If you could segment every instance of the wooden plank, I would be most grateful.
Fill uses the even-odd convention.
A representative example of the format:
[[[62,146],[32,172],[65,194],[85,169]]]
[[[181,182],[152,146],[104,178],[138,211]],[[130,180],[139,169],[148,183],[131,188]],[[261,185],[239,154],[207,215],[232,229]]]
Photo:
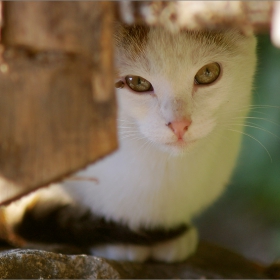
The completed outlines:
[[[269,32],[272,21],[272,12],[275,12],[275,17],[279,16],[276,5],[277,1],[120,1],[119,16],[121,20],[129,24],[138,23],[138,24],[159,25],[164,27],[175,33],[181,29],[190,29],[195,30],[212,29],[236,28],[245,34],[267,32]]]
[[[91,57],[100,55],[94,51],[99,47],[99,39],[103,30],[108,26],[102,26],[103,20],[103,15],[107,13],[112,16],[111,7],[101,2],[89,1],[30,1],[11,2],[3,2],[3,13],[4,19],[3,40],[6,45],[13,45],[26,46],[38,50],[59,50],[71,53],[75,53],[86,54]]]
[[[116,109],[113,84],[112,45],[111,41],[112,31],[113,10],[109,3],[103,4],[95,2],[4,2],[4,18],[3,43],[6,49],[1,53],[0,71],[0,203],[6,202],[40,187],[61,179],[114,150],[117,146],[116,119]],[[100,19],[105,12],[107,17]]]

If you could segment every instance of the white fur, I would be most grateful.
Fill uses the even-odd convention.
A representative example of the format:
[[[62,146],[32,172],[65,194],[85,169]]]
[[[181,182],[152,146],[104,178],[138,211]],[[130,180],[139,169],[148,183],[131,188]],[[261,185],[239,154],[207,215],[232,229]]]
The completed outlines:
[[[154,28],[149,32],[147,45],[141,54],[135,55],[134,61],[130,61],[123,50],[117,49],[117,67],[120,75],[117,80],[124,80],[125,75],[138,75],[150,81],[154,89],[154,94],[135,94],[127,86],[118,90],[120,146],[119,150],[83,171],[78,175],[97,177],[99,184],[87,182],[79,183],[67,183],[65,189],[79,202],[91,208],[93,212],[104,216],[109,220],[117,221],[136,229],[142,226],[149,228],[157,226],[168,228],[184,223],[190,223],[193,216],[199,213],[214,201],[222,192],[228,182],[236,161],[240,144],[242,124],[249,108],[251,97],[251,87],[256,60],[255,53],[256,42],[254,37],[240,39],[235,31],[229,31],[225,33],[229,41],[233,41],[237,45],[231,52],[210,42],[196,40],[185,34],[172,35],[160,28]],[[142,252],[132,257],[131,246],[104,248],[101,255],[118,259],[143,260],[152,255],[156,260],[175,261],[186,257],[194,250],[196,241],[189,245],[186,239],[186,246],[178,245],[184,250],[172,252],[166,257],[168,245],[159,244],[152,253]],[[221,76],[214,84],[207,86],[194,86],[194,76],[201,67],[212,62],[219,62],[222,71]],[[176,136],[165,124],[184,117],[190,117],[193,122],[184,136],[186,146],[175,146]],[[239,123],[239,127],[229,125],[234,122]],[[191,240],[195,240],[197,235],[193,232]]]
[[[197,232],[195,228],[191,227],[186,233],[174,240],[171,240],[167,242],[161,243],[151,247],[151,254],[150,258],[154,260],[162,261],[167,262],[173,262],[182,261],[186,259],[188,257],[195,252],[198,243]]]
[[[184,35],[172,35],[161,29],[152,29],[145,54],[149,61],[151,70],[150,74],[141,68],[141,60],[119,69],[122,77],[129,74],[142,76],[151,82],[155,90],[155,97],[148,94],[135,94],[127,88],[118,89],[120,147],[118,151],[79,173],[81,176],[98,178],[99,183],[83,182],[77,186],[77,182],[67,183],[66,190],[73,194],[75,198],[91,208],[96,213],[104,214],[108,219],[124,222],[135,229],[141,225],[151,227],[159,225],[170,227],[190,220],[193,216],[211,203],[221,192],[227,183],[235,163],[240,143],[241,133],[232,132],[228,130],[231,119],[238,118],[238,123],[242,123],[250,104],[252,78],[255,67],[255,38],[250,37],[239,43],[235,58],[224,52],[209,52],[212,46],[204,46],[195,41],[188,41]],[[193,80],[196,73],[202,66],[213,61],[220,63],[223,72],[220,79],[214,85],[198,87],[193,94]],[[176,114],[181,116],[190,115],[193,121],[183,139],[187,142],[197,141],[183,147],[170,146],[165,144],[175,142],[177,138],[165,124],[175,119]],[[175,100],[179,100],[186,105],[180,112],[176,111]],[[192,54],[197,52],[196,63],[192,63]],[[234,32],[227,34],[234,38]],[[170,37],[174,38],[170,45]]]
[[[119,75],[116,81],[124,79],[126,75],[138,75],[150,81],[154,89],[152,94],[135,94],[127,86],[117,90],[119,110],[119,122],[120,148],[113,154],[103,159],[79,173],[79,176],[98,178],[99,183],[67,181],[62,188],[77,202],[89,207],[94,213],[102,215],[107,219],[128,225],[132,229],[143,227],[150,229],[156,227],[171,228],[184,223],[191,223],[191,219],[216,200],[228,183],[238,155],[244,119],[249,108],[251,97],[251,88],[256,61],[255,50],[256,41],[254,37],[241,37],[234,31],[228,31],[224,34],[228,42],[233,42],[236,46],[228,50],[225,46],[216,46],[211,40],[182,33],[172,35],[160,28],[152,28],[148,35],[147,46],[131,61],[123,49],[116,48],[116,64]],[[196,231],[193,230],[181,237],[149,248],[130,245],[118,245],[93,248],[93,252],[104,257],[142,261],[150,257],[159,260],[171,262],[183,259],[193,252],[197,242]],[[201,67],[212,62],[218,62],[221,67],[221,76],[213,84],[206,86],[194,86],[194,76]],[[182,118],[191,118],[192,123],[184,136],[185,145],[176,145],[177,138],[166,124]],[[231,123],[239,123],[241,126],[230,126]]]
[[[184,260],[195,251],[197,243],[197,232],[195,228],[191,226],[190,230],[174,240],[157,244],[149,247],[148,246],[126,245],[104,245],[98,246],[92,249],[92,254],[110,259],[124,260],[142,262],[148,259],[153,260],[168,262],[182,261]]]
[[[152,249],[147,246],[131,245],[123,245],[119,244],[121,245],[103,245],[94,247],[91,251],[92,255],[103,257],[109,259],[125,261],[143,262],[144,261],[150,258],[151,254],[151,250]]]

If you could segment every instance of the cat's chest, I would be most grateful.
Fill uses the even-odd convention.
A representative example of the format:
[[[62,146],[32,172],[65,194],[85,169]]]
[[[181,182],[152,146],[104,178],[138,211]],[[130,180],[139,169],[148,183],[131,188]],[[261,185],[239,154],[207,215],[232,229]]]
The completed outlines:
[[[78,187],[71,184],[67,187],[68,191],[72,192],[76,199],[82,201],[82,203],[91,208],[93,212],[104,216],[110,219],[127,223],[132,227],[136,227],[140,225],[147,225],[149,226],[157,224],[169,227],[175,226],[183,222],[188,222],[193,214],[201,207],[201,203],[205,205],[205,200],[209,200],[216,196],[217,188],[207,189],[205,184],[206,180],[212,185],[205,171],[209,172],[205,165],[206,161],[202,159],[199,153],[194,154],[193,157],[171,157],[167,154],[161,153],[151,146],[141,150],[141,143],[128,141],[124,141],[117,152],[92,166],[80,174],[84,176],[98,178],[98,183],[87,182],[82,184]]]

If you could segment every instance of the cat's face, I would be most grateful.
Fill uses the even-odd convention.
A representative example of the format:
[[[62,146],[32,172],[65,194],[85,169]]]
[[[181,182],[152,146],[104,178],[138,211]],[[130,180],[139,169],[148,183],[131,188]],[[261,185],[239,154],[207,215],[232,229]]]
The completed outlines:
[[[250,103],[251,86],[255,65],[255,38],[242,36],[235,31],[231,31],[215,33],[205,32],[183,32],[173,35],[161,28],[153,28],[135,27],[125,28],[121,27],[116,36],[116,65],[118,73],[116,80],[118,89],[117,93],[120,106],[120,128],[135,137],[137,134],[172,154],[181,154],[188,151],[200,141],[216,131],[232,118],[240,113],[244,107]]]

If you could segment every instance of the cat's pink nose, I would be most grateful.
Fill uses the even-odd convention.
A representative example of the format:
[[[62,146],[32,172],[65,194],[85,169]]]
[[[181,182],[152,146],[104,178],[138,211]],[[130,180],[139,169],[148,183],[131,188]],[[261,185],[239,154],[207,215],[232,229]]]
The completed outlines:
[[[190,120],[183,120],[179,121],[174,121],[167,124],[167,125],[174,133],[178,138],[178,139],[182,139],[183,137],[183,136],[188,129],[191,124],[192,121]]]

